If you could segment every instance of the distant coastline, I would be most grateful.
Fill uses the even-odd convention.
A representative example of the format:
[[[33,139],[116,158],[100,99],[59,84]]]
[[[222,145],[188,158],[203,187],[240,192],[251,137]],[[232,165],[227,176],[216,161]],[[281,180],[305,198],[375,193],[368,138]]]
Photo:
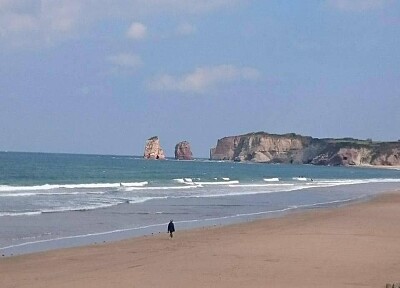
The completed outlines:
[[[209,157],[204,156],[198,157],[191,155],[191,151],[188,152],[189,157],[183,154],[174,157],[165,155],[160,145],[154,145],[157,151],[153,151],[145,147],[149,152],[147,157],[136,155],[122,154],[63,152],[25,151],[3,150],[0,153],[18,153],[74,155],[127,157],[153,159],[157,160],[158,151],[161,157],[160,159],[172,160],[176,159],[193,160],[230,161],[278,164],[306,164],[330,166],[353,166],[392,169],[396,170],[400,169],[400,140],[396,141],[373,141],[370,139],[362,140],[348,137],[346,138],[314,138],[293,133],[281,134],[272,134],[265,132],[253,132],[245,134],[225,137],[218,139],[215,147],[210,149],[209,153]],[[159,141],[158,136],[154,136],[146,141],[155,140]],[[178,145],[187,141],[179,142],[175,147],[175,151]]]
[[[216,147],[210,149],[210,159],[215,160],[228,160],[241,162],[246,161],[262,163],[312,164],[314,165],[337,166],[365,166],[400,167],[400,141],[383,142],[381,141],[363,140],[351,138],[326,138],[320,139],[293,133],[285,134],[271,134],[264,132],[255,132],[246,134],[234,136],[230,136],[218,139]]]

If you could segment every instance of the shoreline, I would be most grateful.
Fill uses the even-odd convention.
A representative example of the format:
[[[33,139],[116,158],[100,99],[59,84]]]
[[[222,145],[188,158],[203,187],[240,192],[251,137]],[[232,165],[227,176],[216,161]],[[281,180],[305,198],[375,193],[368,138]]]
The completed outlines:
[[[105,243],[111,243],[120,241],[145,237],[152,237],[163,232],[165,227],[169,223],[153,223],[149,225],[129,228],[124,228],[115,230],[73,235],[56,238],[45,239],[14,244],[7,246],[0,247],[0,257],[12,257],[50,251],[94,245]],[[244,213],[246,214],[235,214],[227,216],[207,218],[203,219],[181,220],[173,222],[178,225],[180,231],[188,231],[213,227],[221,227],[245,223],[260,220],[279,218],[295,213],[302,213],[310,210],[329,209],[334,209],[342,206],[353,205],[356,203],[366,202],[380,194],[375,194],[371,195],[365,194],[363,195],[344,199],[289,206],[272,210]]]
[[[385,165],[374,165],[362,164],[364,165],[352,166],[351,167],[369,168],[381,169],[396,170],[400,170],[400,166],[397,166],[393,165],[395,166]]]
[[[379,194],[368,201],[357,202],[339,207],[305,210],[293,212],[277,218],[271,218],[224,226],[200,228],[180,232],[178,227],[173,239],[169,239],[167,233],[151,236],[146,236],[110,243],[63,249],[4,258],[0,262],[0,287],[145,287],[259,287],[384,287],[386,283],[400,282],[400,248],[398,223],[400,219],[400,191]]]

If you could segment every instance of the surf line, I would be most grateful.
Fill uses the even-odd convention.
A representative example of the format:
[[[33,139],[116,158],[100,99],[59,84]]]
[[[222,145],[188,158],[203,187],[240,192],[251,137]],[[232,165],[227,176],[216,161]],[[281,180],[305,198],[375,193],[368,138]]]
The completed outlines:
[[[363,195],[358,197],[341,200],[337,200],[324,202],[310,203],[312,204],[295,205],[280,209],[272,210],[250,213],[245,213],[239,214],[220,217],[216,217],[203,219],[183,220],[179,221],[175,221],[175,223],[187,223],[204,222],[215,221],[225,219],[236,218],[259,215],[267,214],[280,213],[298,209],[303,208],[312,207],[337,203],[344,203],[358,200],[366,197],[368,195]],[[37,244],[54,242],[71,239],[87,238],[88,237],[106,235],[116,233],[125,232],[156,227],[160,227],[164,226],[168,224],[168,222],[162,223],[149,225],[124,229],[120,229],[109,231],[94,233],[79,235],[62,237],[51,239],[32,241],[13,245],[2,247],[0,247],[0,251],[14,248]]]

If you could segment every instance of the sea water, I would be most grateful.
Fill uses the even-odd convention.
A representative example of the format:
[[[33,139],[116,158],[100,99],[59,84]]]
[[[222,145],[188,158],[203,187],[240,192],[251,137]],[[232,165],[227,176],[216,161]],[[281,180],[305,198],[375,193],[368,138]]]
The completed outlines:
[[[211,161],[204,159],[189,161],[178,161],[171,159],[160,161],[145,160],[140,157],[124,156],[0,152],[0,254],[6,256],[58,248],[97,243],[144,235],[166,233],[166,226],[170,219],[174,220],[177,230],[214,225],[221,225],[280,215],[295,210],[335,206],[362,200],[384,191],[400,189],[400,170],[387,169],[301,165],[266,164]]]

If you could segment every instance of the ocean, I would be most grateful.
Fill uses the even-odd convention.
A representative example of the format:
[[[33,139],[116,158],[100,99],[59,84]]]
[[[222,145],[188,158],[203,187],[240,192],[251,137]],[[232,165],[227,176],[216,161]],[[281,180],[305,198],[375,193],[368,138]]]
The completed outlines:
[[[0,152],[0,255],[7,256],[46,250],[112,241],[138,236],[149,236],[166,232],[169,219],[174,220],[177,231],[198,227],[229,224],[269,217],[276,217],[295,210],[329,207],[365,200],[381,192],[400,189],[400,170],[351,167],[334,167],[303,165],[266,164],[211,161],[204,159],[189,161],[180,161],[169,159],[161,161],[147,160],[133,156]]]

